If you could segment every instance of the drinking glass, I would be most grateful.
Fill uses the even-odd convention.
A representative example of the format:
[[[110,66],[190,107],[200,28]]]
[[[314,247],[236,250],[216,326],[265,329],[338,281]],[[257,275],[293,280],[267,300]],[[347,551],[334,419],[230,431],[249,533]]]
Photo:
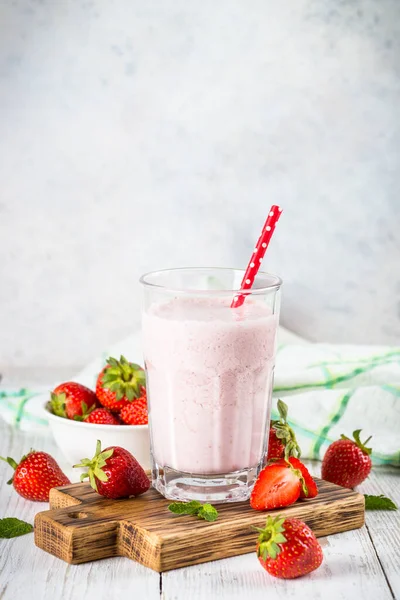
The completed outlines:
[[[183,268],[151,272],[140,277],[144,295],[142,326],[144,355],[147,383],[153,486],[167,498],[184,501],[197,500],[204,502],[234,502],[248,499],[267,452],[277,333],[279,315],[281,279],[275,275],[258,272],[251,290],[239,291],[244,271],[235,269],[207,268]],[[232,298],[240,293],[245,297],[241,307],[231,308]]]

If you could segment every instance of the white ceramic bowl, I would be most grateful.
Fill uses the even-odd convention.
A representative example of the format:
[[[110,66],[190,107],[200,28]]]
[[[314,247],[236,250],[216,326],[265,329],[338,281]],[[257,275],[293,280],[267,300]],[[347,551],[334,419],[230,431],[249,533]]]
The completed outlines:
[[[45,408],[46,415],[55,440],[58,446],[71,466],[80,462],[82,458],[92,458],[95,453],[97,439],[101,441],[102,449],[111,446],[119,446],[131,452],[143,468],[148,471],[151,467],[150,462],[150,451],[149,430],[147,425],[104,425],[80,422],[57,416],[51,413]]]

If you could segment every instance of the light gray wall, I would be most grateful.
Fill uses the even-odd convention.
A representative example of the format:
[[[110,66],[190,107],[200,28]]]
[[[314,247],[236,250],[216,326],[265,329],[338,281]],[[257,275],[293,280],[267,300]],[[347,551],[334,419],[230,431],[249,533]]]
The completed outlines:
[[[2,0],[0,14],[0,365],[81,364],[135,327],[139,320],[138,275],[150,269],[183,265],[244,266],[271,203],[280,203],[285,211],[264,265],[284,278],[283,323],[314,340],[395,344],[400,341],[400,203],[400,3],[396,0],[333,1],[325,0],[151,0],[99,1]]]

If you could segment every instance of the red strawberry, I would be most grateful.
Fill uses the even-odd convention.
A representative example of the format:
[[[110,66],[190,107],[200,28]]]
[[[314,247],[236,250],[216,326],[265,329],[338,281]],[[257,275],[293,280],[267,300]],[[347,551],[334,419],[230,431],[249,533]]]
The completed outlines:
[[[322,478],[325,480],[347,488],[353,488],[365,480],[368,476],[371,470],[372,465],[370,455],[373,449],[365,447],[371,438],[371,435],[363,444],[360,440],[361,429],[353,432],[354,441],[342,435],[340,440],[333,442],[328,448],[322,462]]]
[[[81,416],[92,408],[99,405],[98,400],[95,393],[87,387],[75,382],[66,382],[57,386],[51,394],[50,407],[51,412],[58,416],[70,419],[74,419]]]
[[[104,408],[96,408],[86,416],[84,417],[83,421],[87,423],[98,424],[121,425],[121,421],[118,416],[113,414],[108,410]]]
[[[264,529],[257,529],[260,533],[257,545],[257,554],[260,564],[272,575],[279,578],[290,579],[302,576],[311,572],[319,567],[324,559],[321,547],[312,530],[304,523],[297,519],[285,519],[279,516],[274,518],[269,515]]]
[[[88,472],[81,475],[81,482],[88,476],[92,488],[100,494],[105,497],[114,499],[140,495],[147,491],[150,486],[150,482],[144,470],[133,456],[126,450],[117,446],[111,446],[101,452],[101,443],[98,439],[97,443],[95,456],[91,459],[82,459],[81,464],[74,465],[74,467],[88,468]]]
[[[272,420],[271,425],[269,432],[268,450],[267,457],[267,461],[278,460],[284,458],[285,447],[281,441],[281,440],[277,438],[275,429],[272,425]]]
[[[306,498],[315,496],[315,484],[305,466],[298,459],[290,458],[290,462],[282,460],[266,466],[260,473],[251,493],[250,500],[251,507],[257,510],[264,510],[277,508],[287,506],[293,504],[299,497]],[[311,483],[309,492],[306,480]],[[297,463],[293,465],[292,460],[297,461]]]
[[[14,488],[19,495],[29,500],[36,501],[48,501],[50,489],[57,487],[66,485],[71,483],[70,481],[62,471],[54,458],[44,452],[38,452],[31,450],[25,457],[24,455],[18,465],[11,457],[4,458],[0,456],[0,459],[5,461],[16,471],[8,484],[13,483]]]
[[[147,402],[146,397],[144,397],[133,401],[123,408],[120,413],[120,417],[125,424],[132,425],[144,425],[148,424],[148,417]]]
[[[302,462],[298,459],[294,457],[290,457],[289,461],[292,466],[300,471],[304,480],[305,485],[307,489],[307,494],[302,487],[300,494],[300,498],[315,498],[318,494],[318,489],[316,484],[314,480],[308,470]]]
[[[119,361],[111,357],[107,360],[107,364],[98,376],[96,387],[96,394],[101,404],[105,407],[114,412],[118,412],[132,401],[145,395],[145,371],[137,364],[128,362],[122,355]]]
[[[301,453],[300,448],[297,443],[296,437],[294,432],[287,422],[288,407],[280,398],[277,403],[277,408],[281,419],[271,421],[269,437],[267,460],[269,461],[284,458],[288,459],[291,456],[300,457]]]
[[[260,510],[272,509],[287,506],[294,503],[300,497],[301,483],[299,476],[290,466],[286,464],[274,464],[266,466],[260,473],[251,493],[250,500],[250,504],[253,509]]]

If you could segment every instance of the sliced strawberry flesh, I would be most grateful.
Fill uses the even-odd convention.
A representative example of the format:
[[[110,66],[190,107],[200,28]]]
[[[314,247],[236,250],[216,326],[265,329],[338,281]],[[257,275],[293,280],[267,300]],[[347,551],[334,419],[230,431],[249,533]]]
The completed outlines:
[[[256,482],[251,495],[250,502],[251,507],[257,510],[264,510],[277,508],[287,506],[294,503],[300,496],[301,488],[301,484],[300,480],[288,465],[284,464],[275,464],[265,467],[261,472]]]
[[[298,459],[294,457],[290,457],[289,460],[290,464],[296,469],[300,471],[303,477],[305,485],[307,489],[308,493],[306,494],[303,489],[301,487],[300,498],[315,498],[318,494],[318,489],[316,484],[310,473],[304,464]]]

